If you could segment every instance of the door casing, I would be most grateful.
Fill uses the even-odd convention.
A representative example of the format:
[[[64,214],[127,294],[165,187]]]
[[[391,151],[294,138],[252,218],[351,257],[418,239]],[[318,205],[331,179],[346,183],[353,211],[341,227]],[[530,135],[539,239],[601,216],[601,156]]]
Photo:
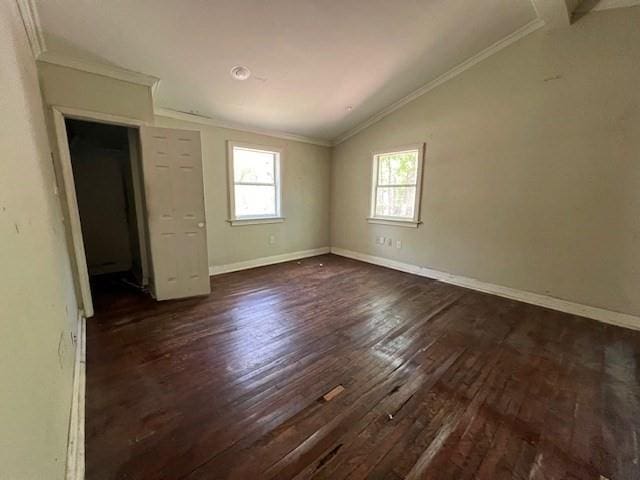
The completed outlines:
[[[75,187],[65,119],[75,119],[121,126],[137,129],[139,138],[139,129],[148,123],[129,118],[63,106],[52,106],[53,125],[57,146],[57,154],[53,154],[54,167],[61,198],[64,217],[67,224],[66,229],[73,269],[78,306],[86,318],[93,316],[94,312],[83,238]],[[139,157],[130,156],[132,161],[139,161]],[[142,244],[148,241],[146,237],[139,242]]]

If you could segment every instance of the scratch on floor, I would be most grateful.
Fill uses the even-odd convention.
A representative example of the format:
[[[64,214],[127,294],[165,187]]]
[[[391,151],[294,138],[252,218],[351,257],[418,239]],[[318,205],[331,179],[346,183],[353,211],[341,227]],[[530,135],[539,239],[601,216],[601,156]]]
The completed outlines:
[[[327,463],[334,458],[343,445],[344,444],[339,444],[325,455],[325,456],[321,458],[316,467],[316,472],[319,470]]]
[[[541,467],[543,458],[543,453],[538,453],[530,471],[529,478],[530,479],[534,478],[537,475],[538,471]]]
[[[153,436],[156,432],[155,430],[151,430],[151,431],[145,433],[139,436],[136,436],[134,442],[137,443],[149,437]],[[132,443],[131,440],[130,443]]]
[[[440,430],[435,438],[419,458],[409,473],[405,478],[405,480],[413,480],[422,477],[422,474],[426,468],[440,450],[457,425],[459,418],[455,418],[443,426]]]

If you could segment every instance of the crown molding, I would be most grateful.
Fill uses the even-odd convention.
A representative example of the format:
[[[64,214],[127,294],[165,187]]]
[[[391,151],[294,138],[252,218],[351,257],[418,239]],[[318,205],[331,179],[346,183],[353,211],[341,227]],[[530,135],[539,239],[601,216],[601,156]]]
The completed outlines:
[[[240,124],[189,113],[183,112],[161,107],[154,107],[154,115],[159,116],[216,127],[230,129],[267,136],[306,143],[328,147],[333,145],[330,141],[283,132],[273,130],[253,128]]]
[[[357,126],[335,139],[334,145],[338,145],[365,129],[381,120],[392,113],[442,84],[450,80],[487,58],[544,26],[545,22],[542,19],[538,18],[525,25],[506,37],[502,39],[465,61],[396,102],[387,107]]]
[[[37,59],[42,53],[46,51],[46,47],[36,7],[32,0],[15,0],[28,38],[29,43],[34,59]]]
[[[126,69],[114,65],[110,65],[84,60],[82,60],[62,54],[46,51],[38,56],[36,61],[65,67],[131,83],[146,86],[155,89],[160,79],[154,76],[149,75]]]
[[[568,0],[530,0],[538,17],[544,20],[545,24],[551,29],[568,28],[571,24],[571,12],[569,9]]]

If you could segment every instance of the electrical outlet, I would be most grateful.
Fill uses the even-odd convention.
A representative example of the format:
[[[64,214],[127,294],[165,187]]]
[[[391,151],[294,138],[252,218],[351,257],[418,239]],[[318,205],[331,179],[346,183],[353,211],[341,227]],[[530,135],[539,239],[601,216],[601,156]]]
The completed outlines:
[[[377,236],[376,239],[376,243],[380,245],[384,245],[385,243],[385,237],[381,236]]]
[[[270,245],[274,245],[276,241],[275,235],[271,234],[272,235],[269,235],[268,241]]]
[[[401,249],[402,247],[402,242],[401,240],[397,240],[396,243],[396,247],[397,249]]]
[[[387,238],[386,240],[387,240],[386,244],[388,245],[386,246],[390,246],[388,247],[392,246],[393,242],[391,238]]]

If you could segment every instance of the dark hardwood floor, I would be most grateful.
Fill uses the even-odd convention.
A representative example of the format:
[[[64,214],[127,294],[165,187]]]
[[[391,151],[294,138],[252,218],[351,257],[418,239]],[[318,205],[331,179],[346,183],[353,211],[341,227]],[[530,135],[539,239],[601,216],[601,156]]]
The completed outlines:
[[[640,479],[640,333],[330,255],[213,277],[213,293],[206,298],[157,303],[137,293],[115,287],[95,291],[96,317],[88,321],[86,431],[87,479],[377,479],[381,480],[414,479]],[[339,385],[345,389],[328,402],[321,397]]]

